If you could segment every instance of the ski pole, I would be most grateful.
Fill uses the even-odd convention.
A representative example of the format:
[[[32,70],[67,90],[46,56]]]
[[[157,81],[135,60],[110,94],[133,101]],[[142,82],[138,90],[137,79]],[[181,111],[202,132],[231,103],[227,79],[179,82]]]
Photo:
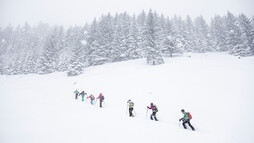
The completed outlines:
[[[146,117],[147,117],[148,109],[147,107],[146,113]]]
[[[126,106],[126,115],[127,115],[128,103]]]

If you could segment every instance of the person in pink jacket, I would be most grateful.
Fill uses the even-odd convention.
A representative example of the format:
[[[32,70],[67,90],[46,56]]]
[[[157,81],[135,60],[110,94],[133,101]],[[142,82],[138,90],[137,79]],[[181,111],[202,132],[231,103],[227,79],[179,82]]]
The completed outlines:
[[[152,103],[151,102],[150,107],[148,105],[147,108],[152,110],[153,113],[151,114],[150,118],[152,121],[154,116],[155,121],[158,121],[157,117],[156,119],[156,114],[158,111],[158,110],[157,106]]]
[[[94,95],[90,94],[90,96],[86,98],[90,98],[91,99],[91,103],[93,106],[93,102],[95,99]]]

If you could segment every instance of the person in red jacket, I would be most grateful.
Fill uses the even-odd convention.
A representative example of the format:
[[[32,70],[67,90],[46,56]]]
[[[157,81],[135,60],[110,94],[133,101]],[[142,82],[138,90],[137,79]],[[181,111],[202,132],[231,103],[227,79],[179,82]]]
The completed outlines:
[[[91,99],[91,103],[93,106],[93,102],[95,99],[94,95],[90,94],[90,96],[86,98],[90,98]]]
[[[104,101],[104,97],[101,92],[100,94],[97,98],[97,99],[95,100],[100,99],[100,108],[102,108],[102,102]]]

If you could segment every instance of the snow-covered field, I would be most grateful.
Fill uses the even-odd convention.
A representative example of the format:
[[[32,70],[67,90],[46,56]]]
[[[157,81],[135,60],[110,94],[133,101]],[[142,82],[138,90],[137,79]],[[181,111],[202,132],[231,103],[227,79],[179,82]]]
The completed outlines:
[[[254,131],[254,57],[243,58],[239,59],[224,53],[210,53],[206,54],[191,54],[191,57],[186,56],[165,59],[166,64],[155,66],[146,65],[145,59],[109,64],[87,68],[82,75],[75,77],[67,77],[65,73],[55,73],[47,75],[38,75],[0,76],[0,143],[7,143],[125,143],[184,143],[188,142],[199,143],[252,143],[254,139],[253,135]],[[82,102],[80,96],[77,102],[74,98],[73,93],[76,89],[91,93],[97,97],[101,91],[105,97],[104,108],[99,108],[98,102],[95,106],[90,105],[88,101]],[[180,111],[182,108],[191,113],[193,117],[191,122],[197,131],[185,130],[179,126],[178,119],[183,116]],[[155,103],[159,110],[157,115],[159,122],[149,120],[150,111],[146,117],[146,108],[151,102]],[[135,104],[136,117],[130,119],[126,113],[126,102],[130,98]]]

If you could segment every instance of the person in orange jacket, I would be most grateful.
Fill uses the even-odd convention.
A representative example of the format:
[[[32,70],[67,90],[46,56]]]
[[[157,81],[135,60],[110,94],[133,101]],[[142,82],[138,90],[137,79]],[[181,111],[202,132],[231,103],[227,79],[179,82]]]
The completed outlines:
[[[90,94],[90,96],[86,98],[90,98],[91,99],[91,103],[93,106],[93,102],[95,99],[94,95]]]
[[[102,108],[102,102],[104,101],[104,97],[101,92],[100,94],[97,98],[97,99],[95,100],[100,99],[100,108]]]

